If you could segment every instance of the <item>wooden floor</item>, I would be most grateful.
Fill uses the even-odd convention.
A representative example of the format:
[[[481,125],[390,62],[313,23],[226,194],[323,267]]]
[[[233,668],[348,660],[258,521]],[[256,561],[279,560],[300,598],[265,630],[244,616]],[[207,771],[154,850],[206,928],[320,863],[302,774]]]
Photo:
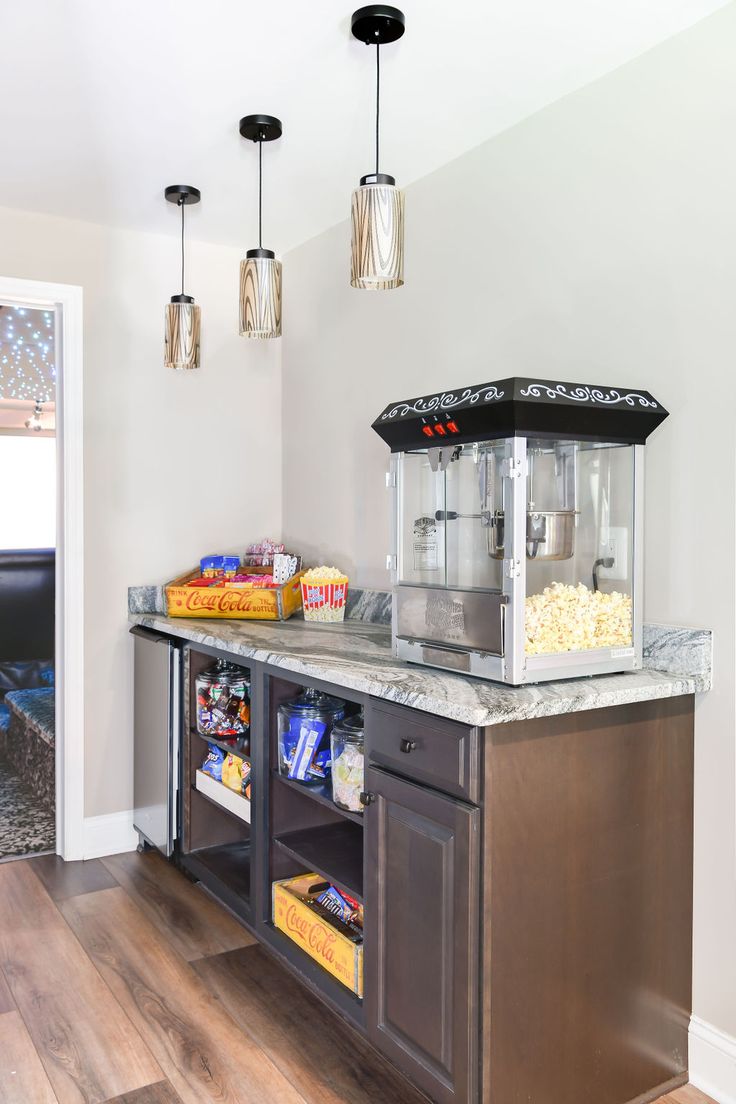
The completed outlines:
[[[0,1104],[280,1104],[421,1104],[424,1100],[353,1032],[277,965],[236,921],[156,854],[133,854],[66,865],[52,855],[0,865]],[[663,1099],[661,1104],[713,1104],[698,1091],[688,1086]]]

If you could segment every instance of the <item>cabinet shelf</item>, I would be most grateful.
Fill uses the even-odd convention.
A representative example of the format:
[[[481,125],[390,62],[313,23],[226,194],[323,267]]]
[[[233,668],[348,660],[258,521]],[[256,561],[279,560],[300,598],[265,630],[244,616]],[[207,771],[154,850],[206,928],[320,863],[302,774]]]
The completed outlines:
[[[251,886],[251,863],[250,844],[247,840],[203,848],[182,855],[180,860],[182,865],[213,894],[239,916],[250,922],[251,916],[250,894]]]
[[[365,1030],[364,1000],[353,993],[308,955],[295,943],[278,930],[270,920],[263,926],[262,937],[276,955],[297,973],[333,1007],[355,1024],[361,1030]]]
[[[364,819],[363,815],[339,808],[332,799],[332,791],[330,782],[312,786],[306,786],[279,773],[277,769],[273,768],[271,774],[280,783],[291,789],[295,790],[321,805],[362,827]]]
[[[362,903],[363,897],[363,833],[360,826],[346,821],[302,829],[281,834],[272,838],[275,844],[309,871],[313,871],[343,889]]]
[[[203,743],[215,745],[227,754],[233,754],[246,761],[251,763],[251,755],[238,751],[236,747],[231,746],[213,736],[206,736],[199,732],[196,728],[192,727],[191,732],[194,736],[198,737]]]
[[[249,824],[251,819],[251,801],[247,798],[212,778],[201,770],[197,770],[193,789],[212,803],[223,809],[238,819]]]

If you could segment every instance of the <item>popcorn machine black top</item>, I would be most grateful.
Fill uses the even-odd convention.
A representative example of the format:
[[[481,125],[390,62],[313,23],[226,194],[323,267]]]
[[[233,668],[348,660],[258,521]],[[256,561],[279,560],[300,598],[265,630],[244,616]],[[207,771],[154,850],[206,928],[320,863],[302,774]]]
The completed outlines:
[[[667,416],[667,411],[646,391],[513,378],[390,404],[372,425],[391,449],[392,525],[393,638],[395,654],[405,659],[514,684],[632,669],[641,665],[643,442]]]

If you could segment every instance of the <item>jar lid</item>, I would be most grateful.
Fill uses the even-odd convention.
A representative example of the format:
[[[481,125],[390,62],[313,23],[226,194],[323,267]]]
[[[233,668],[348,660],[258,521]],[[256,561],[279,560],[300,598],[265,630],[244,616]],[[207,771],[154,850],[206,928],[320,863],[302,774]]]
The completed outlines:
[[[346,717],[337,724],[333,729],[334,734],[343,736],[347,740],[362,741],[364,736],[364,718],[362,710],[359,713]]]
[[[209,682],[218,682],[231,683],[235,682],[249,684],[249,679],[248,672],[232,662],[225,660],[217,660],[213,666],[200,673],[197,677],[198,680]]]
[[[307,688],[295,699],[282,703],[280,708],[288,714],[325,714],[333,716],[344,712],[345,702],[340,699],[334,698],[311,688]]]

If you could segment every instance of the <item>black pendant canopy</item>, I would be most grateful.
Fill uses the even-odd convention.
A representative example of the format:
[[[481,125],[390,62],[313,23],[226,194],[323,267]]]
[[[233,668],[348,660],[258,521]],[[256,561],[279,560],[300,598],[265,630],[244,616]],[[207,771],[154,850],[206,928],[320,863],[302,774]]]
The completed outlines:
[[[282,123],[278,118],[265,114],[251,114],[240,119],[239,130],[242,137],[254,142],[269,142],[280,138],[282,134]]]
[[[398,8],[382,4],[374,4],[360,8],[353,13],[351,23],[352,34],[367,45],[381,44],[387,44],[395,41],[403,35],[405,30],[405,16]]]
[[[641,444],[669,414],[649,392],[631,387],[616,388],[600,385],[586,385],[514,377],[390,403],[371,426],[394,452],[446,444],[496,440],[513,436],[605,442],[617,444]]]

